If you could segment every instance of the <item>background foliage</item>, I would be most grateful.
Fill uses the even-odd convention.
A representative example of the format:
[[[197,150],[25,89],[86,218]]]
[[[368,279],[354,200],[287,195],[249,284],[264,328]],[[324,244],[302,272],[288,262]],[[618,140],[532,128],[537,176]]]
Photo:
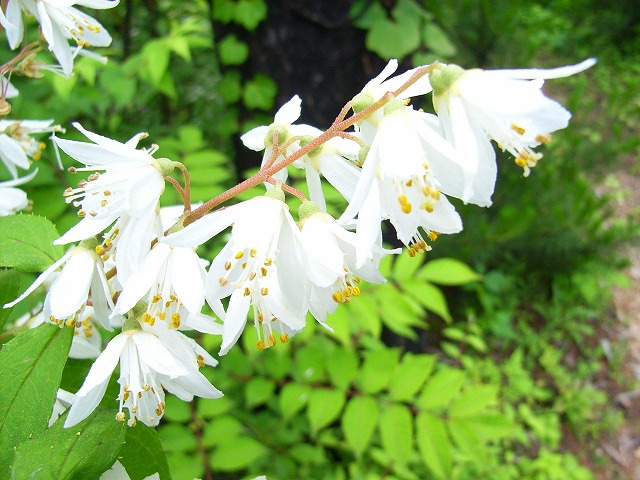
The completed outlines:
[[[70,339],[54,327],[39,327],[47,334],[19,333],[9,325],[0,354],[0,370],[12,376],[0,399],[1,476],[27,477],[36,457],[45,460],[52,478],[95,478],[119,457],[134,480],[159,470],[162,478],[248,478],[265,473],[268,478],[351,479],[591,479],[608,461],[596,448],[600,437],[615,430],[621,419],[602,386],[604,378],[620,381],[621,358],[605,358],[597,338],[602,326],[613,321],[608,313],[611,285],[626,283],[616,251],[621,242],[637,237],[636,212],[624,219],[613,217],[613,204],[623,192],[601,193],[603,185],[616,185],[610,174],[640,152],[637,128],[640,101],[633,93],[640,76],[638,13],[630,0],[606,8],[593,0],[518,2],[363,0],[347,2],[268,2],[264,0],[212,0],[206,1],[126,0],[113,10],[94,12],[114,37],[108,65],[80,58],[74,78],[66,79],[47,73],[43,81],[13,78],[21,93],[13,103],[12,118],[51,118],[68,127],[72,121],[120,141],[147,130],[160,155],[184,162],[192,172],[194,201],[210,198],[254,170],[259,157],[239,148],[237,136],[255,125],[270,123],[274,110],[297,92],[303,97],[303,121],[327,126],[342,105],[392,57],[409,67],[439,60],[486,68],[563,65],[596,55],[600,61],[592,71],[548,85],[548,90],[576,115],[569,129],[556,135],[540,164],[528,179],[504,156],[492,209],[457,204],[465,225],[464,233],[438,240],[425,258],[398,257],[383,264],[388,284],[364,287],[362,296],[329,318],[334,334],[317,327],[311,318],[302,335],[267,351],[256,351],[252,328],[208,376],[226,397],[187,404],[169,396],[165,418],[157,432],[142,425],[127,429],[112,421],[115,393],[111,385],[100,410],[73,431],[45,427],[57,385],[76,392],[92,362],[81,360],[62,361]],[[13,220],[0,221],[0,298],[11,300],[62,253],[44,248],[58,233],[45,219],[31,259],[9,256],[10,238],[36,238]],[[34,214],[49,219],[61,233],[78,220],[59,198],[62,191],[76,179],[57,170],[50,150],[29,190]],[[110,449],[88,456],[101,438],[109,438]],[[36,298],[16,307],[9,320],[35,306]],[[27,387],[43,376],[46,388],[37,395]],[[211,353],[220,347],[216,338],[201,339]],[[12,421],[31,424],[18,439]],[[177,203],[177,195],[168,193],[165,204]],[[65,138],[79,136],[70,128]]]

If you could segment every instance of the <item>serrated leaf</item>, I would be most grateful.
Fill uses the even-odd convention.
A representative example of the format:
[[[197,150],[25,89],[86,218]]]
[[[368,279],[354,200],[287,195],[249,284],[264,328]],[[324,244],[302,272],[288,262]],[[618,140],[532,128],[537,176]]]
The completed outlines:
[[[423,462],[439,479],[447,479],[451,478],[452,461],[452,445],[446,430],[445,424],[442,419],[429,413],[423,412],[418,415],[416,419],[416,439]]]
[[[53,245],[53,241],[57,239],[59,235],[54,225],[47,218],[20,214],[0,217],[0,267],[11,267],[21,271],[30,272],[41,272],[62,257],[64,250],[62,246]]]
[[[332,384],[337,387],[344,389],[348,387],[355,378],[357,374],[359,361],[355,352],[342,348],[337,348],[331,355],[326,358],[326,365]]]
[[[221,63],[224,65],[240,65],[244,63],[248,57],[249,51],[247,44],[241,41],[234,35],[231,34],[224,37],[218,44],[218,49]]]
[[[267,448],[251,437],[237,437],[222,444],[214,451],[210,457],[210,461],[213,468],[220,471],[235,471],[248,467],[268,452]]]
[[[433,285],[425,282],[415,282],[413,283],[407,283],[403,285],[404,290],[423,305],[422,306],[428,310],[435,313],[444,319],[449,324],[452,320],[448,307],[446,298],[440,289]]]
[[[5,323],[13,308],[4,309],[1,306],[17,298],[20,281],[17,272],[12,269],[0,269],[0,331],[2,331]]]
[[[266,18],[268,12],[266,3],[262,0],[241,0],[236,4],[235,19],[236,23],[240,24],[248,30],[252,31],[257,27],[260,22]]]
[[[362,391],[366,393],[377,393],[388,385],[390,379],[394,369],[398,362],[400,354],[400,349],[382,348],[384,349],[375,350],[368,353],[358,378],[358,383]]]
[[[280,392],[279,397],[279,402],[280,410],[284,418],[290,418],[302,409],[308,401],[311,390],[309,385],[292,382],[285,385]]]
[[[400,401],[412,401],[420,388],[431,373],[435,365],[436,357],[433,355],[415,355],[408,353],[403,356],[402,362],[394,370],[390,380],[389,387],[390,396],[393,400]]]
[[[433,23],[427,23],[423,28],[422,33],[422,37],[425,45],[437,55],[445,57],[451,57],[456,54],[456,47],[450,40],[444,31],[437,25]]]
[[[311,390],[309,395],[309,399],[307,411],[307,416],[310,422],[311,430],[315,433],[324,427],[328,425],[338,418],[345,402],[345,396],[344,392],[338,390],[322,389]]]
[[[420,395],[418,402],[418,406],[423,409],[437,409],[446,406],[459,392],[466,379],[465,373],[456,369],[445,367],[437,371],[427,382]]]
[[[83,478],[96,478],[112,466],[125,439],[125,424],[115,421],[115,412],[98,409],[90,417],[73,427],[65,429],[61,420],[57,422],[48,430],[35,438],[22,442],[17,449],[12,467],[12,480],[32,479],[69,480]]]
[[[358,457],[367,449],[376,426],[378,422],[379,413],[378,402],[373,398],[368,396],[353,397],[347,404],[342,419],[342,429],[347,443]]]
[[[46,324],[37,328],[24,332],[5,344],[0,352],[0,372],[2,372],[3,384],[0,390],[0,478],[8,478],[8,468],[13,452],[13,448],[31,436],[37,435],[46,429],[50,418],[73,335],[73,329],[62,328]]]
[[[265,403],[272,397],[275,390],[275,381],[262,377],[255,377],[245,385],[245,399],[247,407],[251,408]]]
[[[138,423],[135,428],[126,428],[125,437],[125,442],[119,453],[119,460],[125,468],[131,480],[142,480],[146,477],[155,473],[159,473],[160,480],[170,480],[171,476],[166,454],[164,452],[158,433],[154,428],[148,427],[144,424]],[[144,462],[139,460],[144,458]]]
[[[494,385],[474,385],[467,388],[453,403],[448,412],[450,416],[469,416],[477,413],[489,406],[497,403],[497,399],[498,387]]]
[[[396,404],[392,404],[383,410],[380,420],[379,427],[383,448],[395,462],[402,464],[406,464],[410,457],[413,447],[413,427],[412,416],[406,405]]]
[[[452,258],[440,258],[428,262],[418,273],[417,278],[442,285],[461,285],[480,280],[482,277],[463,262]]]

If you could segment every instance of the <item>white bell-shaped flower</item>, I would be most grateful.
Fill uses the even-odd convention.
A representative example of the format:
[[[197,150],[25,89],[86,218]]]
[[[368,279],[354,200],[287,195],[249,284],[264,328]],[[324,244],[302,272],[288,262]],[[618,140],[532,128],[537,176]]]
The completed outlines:
[[[42,133],[60,131],[60,127],[56,125],[52,127],[53,120],[0,120],[0,158],[14,178],[17,178],[17,167],[23,169],[28,169],[31,164],[30,159],[39,160],[41,155],[42,150],[47,146],[44,143],[33,138],[32,135]]]
[[[38,171],[37,169],[31,173],[21,178],[0,182],[0,216],[12,215],[28,207],[29,202],[28,201],[27,194],[22,190],[15,187],[26,183],[35,177]]]

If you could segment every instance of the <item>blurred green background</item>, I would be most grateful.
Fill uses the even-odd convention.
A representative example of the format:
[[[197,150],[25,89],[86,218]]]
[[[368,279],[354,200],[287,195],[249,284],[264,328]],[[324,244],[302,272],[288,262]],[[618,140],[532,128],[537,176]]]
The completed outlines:
[[[620,173],[638,177],[640,90],[640,12],[635,1],[553,0],[539,2],[444,0],[273,1],[257,0],[122,0],[116,9],[86,12],[96,16],[114,37],[106,66],[84,57],[76,61],[76,75],[68,80],[45,71],[44,80],[11,77],[22,94],[12,101],[11,118],[52,119],[69,129],[64,138],[81,138],[69,123],[78,120],[87,129],[124,141],[140,131],[150,132],[149,142],[160,145],[159,155],[184,162],[192,172],[194,200],[207,200],[257,169],[261,156],[243,148],[237,138],[253,126],[271,123],[274,111],[296,93],[303,98],[302,122],[326,128],[346,102],[393,57],[406,68],[439,60],[473,68],[555,67],[597,56],[599,64],[578,76],[548,82],[544,90],[575,114],[569,128],[556,134],[539,165],[526,180],[508,155],[499,155],[499,178],[492,209],[456,204],[466,228],[460,235],[439,238],[425,257],[409,258],[406,254],[384,263],[385,285],[363,287],[363,295],[328,319],[336,334],[327,333],[310,319],[304,333],[267,351],[256,351],[253,328],[207,375],[226,394],[222,400],[198,400],[190,405],[171,397],[158,432],[173,478],[237,479],[266,474],[268,479],[559,479],[632,478],[622,463],[613,461],[602,445],[614,437],[626,419],[614,400],[615,394],[635,388],[626,368],[627,346],[617,338],[624,327],[612,311],[611,288],[628,284],[622,247],[638,242],[638,205],[619,211],[632,193],[621,187]],[[50,145],[43,156],[38,177],[27,187],[35,213],[50,218],[62,233],[78,220],[59,198],[63,190],[78,179],[57,170]],[[92,362],[69,361],[65,382],[74,388]],[[214,354],[220,340],[206,337],[199,339]],[[343,206],[336,194],[328,191],[331,209]],[[176,192],[167,192],[165,205],[178,203]],[[3,45],[3,59],[12,55]]]

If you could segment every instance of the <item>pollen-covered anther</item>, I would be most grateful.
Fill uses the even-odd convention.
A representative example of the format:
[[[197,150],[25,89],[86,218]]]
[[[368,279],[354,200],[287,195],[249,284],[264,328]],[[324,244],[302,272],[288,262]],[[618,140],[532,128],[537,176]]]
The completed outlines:
[[[269,257],[267,257],[264,262],[264,265],[267,266],[267,267],[272,265],[273,261],[273,259]]]
[[[118,421],[123,422],[125,419],[125,414],[122,412],[118,412],[115,416],[116,421]]]
[[[158,318],[163,321],[166,319],[166,311],[160,311],[156,314],[157,318]]]
[[[343,301],[343,296],[341,292],[339,291],[337,291],[332,294],[332,299],[337,303],[342,303]]]
[[[145,312],[142,317],[142,320],[146,323],[153,326],[154,318],[150,313],[146,312]]]
[[[154,304],[158,302],[162,299],[162,297],[156,294],[155,294],[150,302]]]
[[[406,180],[405,184],[407,187],[411,187],[413,185],[413,181],[411,179],[407,181]]]
[[[243,268],[241,269],[246,269],[246,268],[248,264],[248,262],[244,262],[245,263],[242,263],[241,267]]]
[[[170,294],[170,301],[173,302],[177,302],[178,299],[176,295],[172,294]]]
[[[147,392],[151,390],[151,386],[148,384],[143,384],[141,388],[145,391]]]
[[[264,277],[267,275],[267,269],[265,267],[261,267],[261,276]]]
[[[232,265],[230,261],[227,261],[224,266],[225,270],[228,271],[231,269]]]
[[[86,216],[86,212],[84,210],[80,209],[77,213],[77,216],[81,218],[84,218]]]
[[[512,123],[511,125],[511,129],[520,135],[524,135],[526,131],[523,127],[516,125],[518,124]]]
[[[196,358],[197,364],[199,368],[200,368],[204,367],[205,363],[204,361],[204,357],[201,355],[197,355]]]
[[[105,250],[103,246],[99,245],[94,248],[95,252],[99,255],[103,255],[103,254]]]
[[[249,253],[249,254],[251,258],[255,258],[255,257],[257,254],[257,250],[255,249],[251,249]]]
[[[97,180],[100,176],[101,175],[97,172],[90,174],[88,178],[89,181],[93,181]]]
[[[249,276],[249,280],[251,281],[254,280],[257,275],[255,271],[252,271]]]
[[[161,416],[163,411],[158,406],[155,410],[156,415],[160,416],[160,414]]]
[[[280,338],[281,343],[287,343],[289,340],[289,335],[285,333],[284,333],[282,334],[281,334],[279,338]]]
[[[112,194],[110,190],[104,190],[103,193],[104,196],[111,196],[111,194]]]
[[[90,216],[95,217],[99,214],[95,211],[90,211],[89,214]]]
[[[266,346],[264,342],[260,340],[256,342],[256,348],[260,350],[265,349]]]
[[[219,280],[219,285],[224,287],[225,286],[230,282],[224,277],[220,277]]]
[[[239,259],[243,257],[244,256],[244,252],[242,251],[238,251],[235,255],[235,259]]]
[[[268,343],[269,348],[270,347],[275,345],[276,343],[276,338],[274,334],[273,333],[267,336]]]
[[[535,136],[535,140],[538,142],[542,144],[547,144],[551,142],[551,135],[549,134],[539,134]]]
[[[249,288],[247,287],[245,287],[244,292],[244,296],[249,296],[250,294],[251,293]]]
[[[63,196],[69,196],[73,194],[73,189],[70,187],[67,187],[63,193]]]
[[[171,318],[172,322],[171,323],[174,328],[179,328],[181,324],[180,319],[180,314],[176,312],[177,313],[172,314]]]
[[[66,320],[65,325],[68,327],[74,327],[75,329],[75,319],[71,318],[70,318]]]
[[[428,212],[428,213],[432,213],[434,210],[434,205],[433,201],[429,200],[428,200],[421,204],[421,208]]]
[[[263,323],[264,319],[264,315],[262,313],[258,313],[257,318],[259,323]]]
[[[269,289],[267,287],[263,287],[262,289],[261,287],[260,293],[264,296],[265,296],[269,293]]]
[[[77,168],[75,167],[69,167],[67,171],[72,174],[76,174],[77,172]]]
[[[130,394],[131,392],[127,390],[125,390],[123,394],[123,401],[127,401],[130,397]]]
[[[430,240],[434,241],[438,238],[439,234],[439,232],[433,231],[429,231],[428,234],[427,234]]]
[[[359,287],[358,286],[354,286],[352,289],[352,295],[355,296],[360,296],[361,291]]]

